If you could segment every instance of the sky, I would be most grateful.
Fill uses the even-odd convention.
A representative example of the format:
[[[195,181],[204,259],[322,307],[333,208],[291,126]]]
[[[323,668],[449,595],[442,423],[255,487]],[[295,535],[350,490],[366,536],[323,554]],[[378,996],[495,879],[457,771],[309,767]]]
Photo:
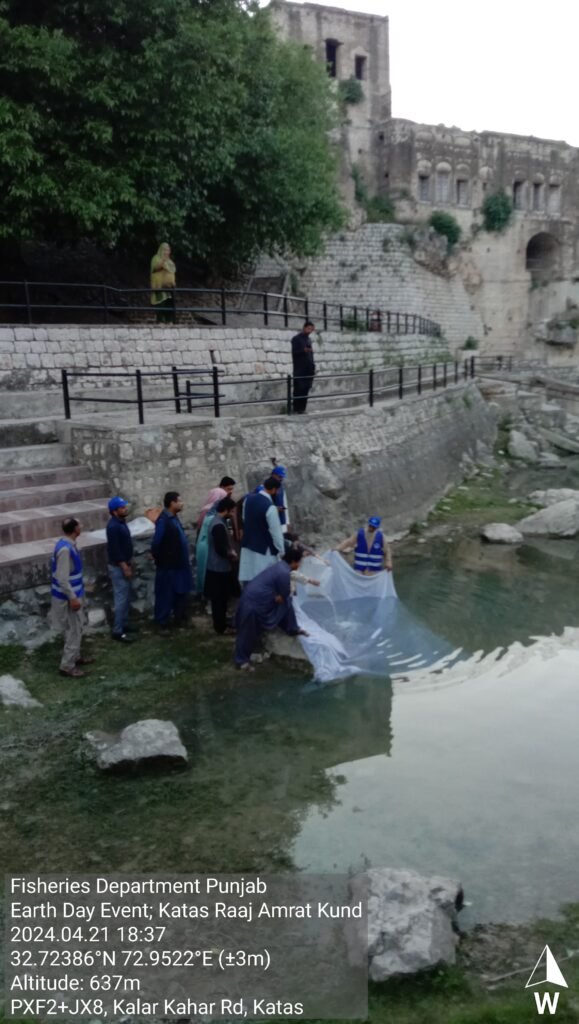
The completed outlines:
[[[319,4],[390,17],[390,68],[393,116],[427,123],[455,125],[465,130],[490,130],[564,141],[579,147],[578,73],[579,5],[576,0],[530,0],[486,0],[474,4],[466,0],[328,0],[317,0]]]

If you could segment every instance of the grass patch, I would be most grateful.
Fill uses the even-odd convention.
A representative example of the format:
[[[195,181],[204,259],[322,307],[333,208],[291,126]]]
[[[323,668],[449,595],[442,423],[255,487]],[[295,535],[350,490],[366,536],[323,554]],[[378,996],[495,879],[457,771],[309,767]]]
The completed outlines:
[[[506,490],[503,472],[499,470],[487,470],[483,468],[482,474],[467,481],[441,499],[429,516],[429,525],[445,523],[463,524],[467,526],[480,525],[491,522],[515,523],[524,516],[535,511],[535,507],[523,501],[511,504],[512,495]]]

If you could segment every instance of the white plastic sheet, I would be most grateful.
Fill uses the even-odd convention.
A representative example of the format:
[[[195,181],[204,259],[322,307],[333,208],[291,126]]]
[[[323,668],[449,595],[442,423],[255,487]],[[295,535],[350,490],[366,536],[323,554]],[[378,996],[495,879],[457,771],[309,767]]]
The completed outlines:
[[[398,599],[392,573],[385,571],[369,576],[356,572],[338,552],[328,552],[323,556],[328,566],[313,558],[304,559],[301,569],[302,574],[320,580],[320,586],[298,585],[294,605],[299,624],[310,636],[300,638],[305,652],[313,665],[315,681],[326,682],[358,674],[385,676],[424,668],[453,650],[450,645],[436,637],[413,617]]]

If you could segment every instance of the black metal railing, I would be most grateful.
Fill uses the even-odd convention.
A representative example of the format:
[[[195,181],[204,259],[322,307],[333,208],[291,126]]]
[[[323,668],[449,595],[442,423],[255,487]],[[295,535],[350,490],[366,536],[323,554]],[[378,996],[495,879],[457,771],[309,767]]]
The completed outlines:
[[[349,303],[340,304],[279,293],[220,288],[178,288],[161,290],[169,297],[170,305],[158,309],[150,300],[154,294],[150,288],[117,288],[105,284],[17,281],[0,281],[0,318],[4,323],[79,322],[98,324],[123,323],[155,319],[176,323],[189,323],[193,320],[208,326],[225,326],[235,318],[257,317],[265,327],[287,328],[299,326],[306,319],[313,319],[320,330],[334,329],[354,332],[373,331],[385,334],[441,336],[441,329],[437,323],[418,314],[378,309]]]
[[[137,406],[139,424],[145,423],[145,405],[166,404],[179,414],[211,410],[214,417],[219,418],[225,408],[259,405],[282,405],[284,414],[291,415],[294,409],[294,378],[292,374],[273,377],[227,378],[221,368],[201,369],[174,366],[168,371],[128,371],[62,370],[62,388],[65,418],[70,421],[72,403],[96,403]],[[489,357],[470,357],[463,361],[449,361],[410,365],[336,374],[315,374],[315,384],[329,382],[330,390],[310,391],[307,403],[314,404],[334,400],[364,399],[371,408],[378,399],[397,398],[401,400],[413,394],[419,395],[462,383],[479,375],[513,370],[513,357],[508,354]],[[71,384],[78,378],[134,383],[135,397],[109,397],[105,395],[71,394]],[[277,388],[278,393],[269,397],[231,397],[231,389],[267,385],[266,394]],[[168,394],[146,396],[142,386],[153,381],[167,382]],[[341,389],[340,385],[350,381],[353,387]]]

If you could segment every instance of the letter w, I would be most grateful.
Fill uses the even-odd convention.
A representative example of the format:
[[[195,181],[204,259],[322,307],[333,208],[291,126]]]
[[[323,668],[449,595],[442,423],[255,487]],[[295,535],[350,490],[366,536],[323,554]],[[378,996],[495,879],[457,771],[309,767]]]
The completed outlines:
[[[559,996],[559,992],[553,994],[546,991],[542,996],[536,991],[534,994],[538,1015],[544,1015],[546,1005],[547,1006],[550,1014],[553,1015],[556,1013]]]

